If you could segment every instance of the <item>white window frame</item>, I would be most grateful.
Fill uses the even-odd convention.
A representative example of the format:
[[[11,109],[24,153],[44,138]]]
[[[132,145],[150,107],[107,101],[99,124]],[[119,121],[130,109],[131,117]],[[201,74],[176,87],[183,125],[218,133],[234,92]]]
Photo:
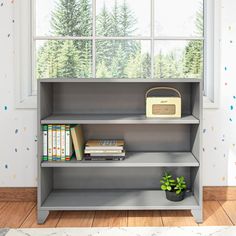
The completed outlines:
[[[15,81],[16,79],[15,88],[15,102],[16,108],[24,108],[32,109],[37,108],[37,97],[32,85],[33,70],[35,58],[34,52],[35,52],[33,40],[45,40],[50,38],[59,39],[71,39],[71,37],[35,37],[35,33],[32,26],[35,25],[34,18],[34,5],[32,0],[15,1],[15,62],[16,68]],[[220,5],[220,0],[204,0],[204,14],[205,20],[204,41],[204,76],[208,80],[204,79],[204,108],[218,108],[219,102],[219,78],[220,70],[219,72],[220,42]],[[153,27],[151,27],[151,37],[106,37],[106,39],[131,39],[135,40],[144,39],[152,41],[151,53],[151,57],[153,61],[153,42],[156,38],[157,40],[178,39],[176,38],[158,37],[154,37]],[[91,39],[93,42],[93,77],[95,74],[95,39],[104,38],[95,36],[95,13],[93,13],[93,37],[76,37],[79,39]],[[153,26],[153,15],[154,9],[152,0],[151,23]],[[93,1],[93,7],[95,10],[95,1]],[[191,38],[178,38],[180,39],[192,39]]]

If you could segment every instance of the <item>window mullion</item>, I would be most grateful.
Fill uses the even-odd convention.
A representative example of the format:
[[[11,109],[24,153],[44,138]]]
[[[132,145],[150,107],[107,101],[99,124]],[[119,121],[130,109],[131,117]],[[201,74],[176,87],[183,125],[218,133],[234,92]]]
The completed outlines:
[[[154,78],[154,0],[151,0],[151,78]]]
[[[96,43],[95,39],[96,33],[96,0],[92,0],[92,15],[93,19],[91,20],[93,20],[92,25],[92,74],[93,78],[96,78]]]

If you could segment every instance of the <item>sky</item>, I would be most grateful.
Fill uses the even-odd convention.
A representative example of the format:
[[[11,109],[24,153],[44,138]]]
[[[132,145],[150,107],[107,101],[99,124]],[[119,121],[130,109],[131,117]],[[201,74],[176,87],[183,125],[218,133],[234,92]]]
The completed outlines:
[[[196,13],[196,9],[199,9],[204,0],[154,0],[154,10],[155,14],[154,27],[155,36],[202,36],[195,34],[196,30],[195,25]],[[151,8],[151,0],[126,0],[127,3],[137,19],[137,31],[133,36],[150,36],[151,14],[150,16]],[[55,8],[56,4],[59,0],[36,0],[36,36],[50,36],[50,23],[51,13]],[[158,52],[160,47],[163,46],[162,52],[165,53],[174,49],[177,50],[182,51],[187,43],[187,41],[177,42],[173,43],[172,41],[162,41],[159,45],[155,44],[155,52]],[[107,9],[111,11],[114,5],[115,0],[96,0],[96,15],[99,14],[105,3]],[[150,52],[151,48],[150,41],[141,41],[142,49],[143,53]],[[117,0],[117,4],[122,4],[124,0]],[[44,43],[42,42],[37,42],[37,48]]]
[[[200,7],[203,0],[154,0],[155,16],[155,36],[197,36],[193,34],[196,32],[194,25],[195,25],[196,10]],[[151,0],[126,0],[127,4],[129,5],[137,19],[138,20],[137,25],[138,31],[137,29],[136,35],[143,36],[150,36],[150,24]],[[55,5],[58,0],[36,0],[36,36],[43,36],[50,35],[50,23],[51,13],[55,7]],[[98,14],[105,3],[107,9],[111,10],[114,4],[114,0],[96,0],[96,14]],[[117,0],[118,4],[123,2],[123,0]]]

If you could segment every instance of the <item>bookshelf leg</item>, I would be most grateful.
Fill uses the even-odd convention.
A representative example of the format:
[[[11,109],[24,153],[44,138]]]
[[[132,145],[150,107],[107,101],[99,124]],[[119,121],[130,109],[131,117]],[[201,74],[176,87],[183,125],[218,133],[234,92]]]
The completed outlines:
[[[49,215],[49,211],[42,210],[38,210],[38,214],[37,212],[38,218],[38,224],[43,224],[48,216]]]
[[[191,212],[193,216],[194,217],[196,222],[198,223],[202,223],[203,221],[203,216],[202,209],[198,209],[200,210],[191,210]]]

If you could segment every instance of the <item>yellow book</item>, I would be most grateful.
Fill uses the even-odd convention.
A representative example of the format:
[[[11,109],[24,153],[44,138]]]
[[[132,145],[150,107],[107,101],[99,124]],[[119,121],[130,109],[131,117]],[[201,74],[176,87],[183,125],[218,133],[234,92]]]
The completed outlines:
[[[76,125],[76,126],[71,128],[71,134],[72,140],[74,147],[76,158],[76,159],[80,161],[81,160],[83,159],[84,151],[84,142],[82,129],[81,125]]]

